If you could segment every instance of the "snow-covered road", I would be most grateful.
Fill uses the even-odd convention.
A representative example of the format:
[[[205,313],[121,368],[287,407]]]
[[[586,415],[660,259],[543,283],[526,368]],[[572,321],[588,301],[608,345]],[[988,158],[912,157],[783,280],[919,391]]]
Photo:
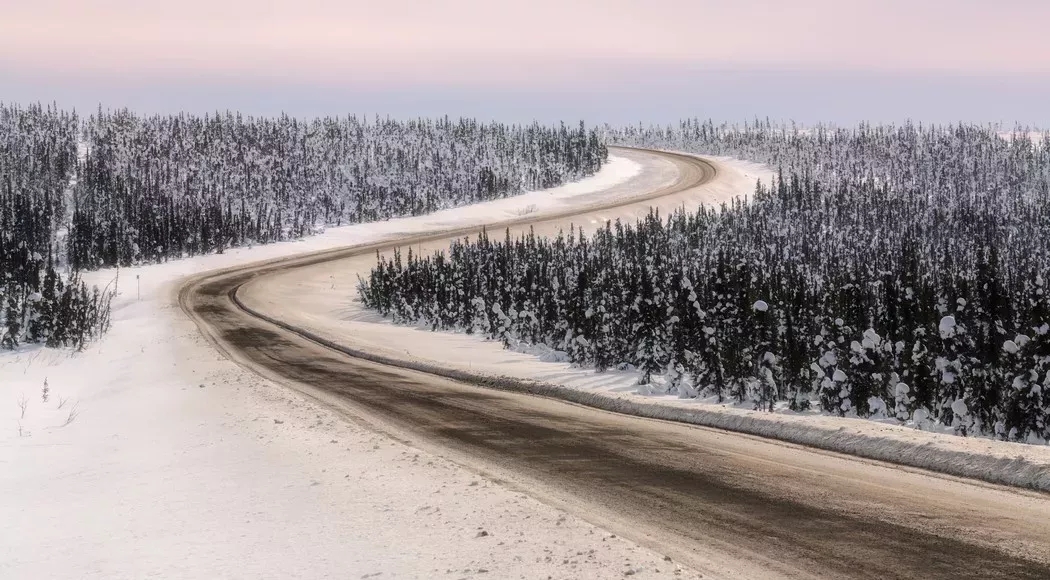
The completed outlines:
[[[663,557],[483,474],[401,441],[385,437],[327,407],[242,368],[217,352],[174,302],[175,289],[186,276],[257,261],[402,236],[403,232],[437,230],[453,213],[336,228],[307,240],[228,250],[224,253],[120,270],[113,329],[84,353],[38,348],[0,354],[0,579],[163,579],[480,578],[615,578],[629,571],[642,578],[696,578],[696,574]],[[550,191],[460,209],[461,218],[483,223],[571,203],[573,199],[616,189],[660,171],[617,155],[597,176]],[[104,285],[117,279],[117,271],[92,272],[88,282]],[[47,401],[41,396],[45,380],[50,388]]]
[[[381,325],[353,305],[356,276],[373,265],[376,251],[391,252],[396,245],[426,252],[447,247],[450,238],[473,234],[476,229],[458,227],[454,233],[429,233],[380,244],[203,277],[185,288],[183,303],[217,344],[238,361],[376,429],[496,477],[535,496],[717,577],[952,577],[1045,578],[1050,572],[1050,502],[1040,494],[975,483],[726,432],[623,416],[506,390],[483,388],[345,355],[346,351],[411,361],[417,341],[403,342],[405,333],[376,330]],[[626,188],[649,187],[646,199],[630,203],[621,195],[616,203],[513,218],[512,233],[533,228],[539,235],[552,234],[571,223],[594,227],[610,218],[638,216],[652,206],[670,208],[723,201],[748,191],[746,177],[730,164],[707,164],[679,156],[639,152],[622,153],[643,166],[664,168],[640,173]],[[510,367],[521,360],[505,352]],[[452,340],[439,333],[433,341]]]

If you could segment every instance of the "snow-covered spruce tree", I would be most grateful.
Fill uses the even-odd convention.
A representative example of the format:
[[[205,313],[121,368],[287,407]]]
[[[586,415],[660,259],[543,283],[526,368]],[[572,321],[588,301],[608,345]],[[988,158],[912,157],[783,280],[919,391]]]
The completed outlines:
[[[618,336],[621,334],[619,330],[618,313],[622,308],[621,301],[622,291],[619,286],[619,282],[611,265],[615,257],[609,250],[612,245],[608,243],[613,234],[609,223],[595,234],[600,238],[605,242],[596,242],[596,246],[605,248],[604,253],[600,255],[587,303],[589,307],[584,316],[589,312],[593,327],[593,347],[592,351],[593,363],[597,372],[602,372],[613,368],[622,361],[620,354],[622,350]],[[535,292],[539,288],[531,288]]]
[[[851,381],[844,369],[849,369],[848,352],[843,345],[848,328],[840,317],[821,329],[821,334],[814,339],[818,353],[816,360],[811,366],[814,378],[812,388],[817,395],[820,408],[826,411],[842,415],[853,409]]]
[[[968,352],[973,352],[972,341],[967,328],[958,322],[953,314],[943,316],[939,324],[939,332],[941,340],[940,356],[935,358],[935,368],[941,384],[939,391],[940,395],[934,409],[942,423],[950,424],[958,434],[966,435],[975,422],[971,413],[969,402],[970,389],[967,387],[971,380]]]
[[[972,294],[974,301],[964,306],[960,303],[956,310],[968,310],[974,313],[971,337],[973,344],[970,373],[968,404],[975,421],[977,432],[994,431],[994,425],[1001,422],[1000,412],[1001,398],[1004,394],[1002,387],[1006,382],[1005,371],[1006,363],[1001,359],[1008,354],[1003,349],[1003,344],[1011,337],[1006,329],[1012,325],[1016,315],[1004,286],[997,246],[989,244],[977,255],[977,270]]]
[[[890,365],[893,351],[886,348],[891,344],[884,340],[874,330],[869,328],[862,335],[859,341],[855,340],[850,342],[850,365],[854,374],[851,394],[856,412],[860,416],[869,416],[876,415],[884,417],[888,414],[886,400],[890,393],[891,385],[895,387],[898,381],[894,381],[891,375]]]
[[[928,418],[934,417],[932,410],[940,388],[940,384],[934,375],[934,357],[928,347],[935,339],[933,334],[928,334],[925,328],[918,328],[909,353],[907,348],[902,362],[903,378],[910,386],[906,398],[902,398],[903,403],[910,413],[911,418],[917,426],[922,426]]]
[[[670,343],[666,323],[667,306],[665,300],[665,294],[660,284],[659,276],[663,274],[664,257],[643,242],[648,237],[639,235],[633,258],[642,264],[639,274],[632,310],[636,317],[633,329],[634,334],[639,337],[634,359],[640,372],[639,385],[648,385],[653,374],[661,372],[668,363]],[[651,228],[654,219],[650,217],[644,224]]]
[[[730,281],[729,291],[724,301],[727,315],[725,328],[729,339],[723,352],[724,367],[729,380],[729,395],[739,403],[745,403],[749,398],[749,387],[753,384],[754,358],[755,345],[752,340],[755,333],[755,320],[753,314],[753,306],[758,294],[752,286],[753,280],[752,265],[745,256],[738,256],[728,270]]]
[[[1036,443],[1050,441],[1050,410],[1050,346],[1050,323],[1042,322],[1050,319],[1050,298],[1044,288],[1045,280],[1037,274],[1027,285],[1029,297],[1025,310],[1029,311],[1030,326],[1013,338],[1005,341],[1002,346],[1003,356],[1007,361],[1003,366],[1003,385],[1008,387],[999,391],[1002,401],[1001,410],[994,425],[994,431],[999,437]]]
[[[704,322],[694,350],[693,382],[702,395],[713,396],[721,403],[728,395],[728,382],[724,352],[729,349],[730,333],[729,329],[731,308],[729,301],[728,269],[724,253],[720,250],[712,262],[700,274],[703,285],[698,295],[698,303],[704,314]]]
[[[669,391],[682,397],[695,397],[700,394],[696,386],[702,384],[703,378],[696,379],[705,372],[704,358],[702,353],[698,353],[691,349],[701,350],[705,348],[703,327],[708,316],[699,303],[699,297],[686,271],[680,273],[673,306],[669,312],[668,331],[672,339],[672,355],[666,372],[668,376]],[[690,375],[694,377],[693,385],[689,385],[686,381]]]
[[[781,385],[791,410],[796,412],[809,410],[812,400],[811,382],[814,373],[810,367],[809,344],[806,338],[815,333],[817,316],[806,302],[803,294],[799,289],[802,285],[797,282],[790,282],[797,290],[789,294],[788,298],[779,310],[779,321],[780,347],[782,375]]]
[[[1003,350],[1010,365],[1004,376],[1010,387],[1004,391],[1005,407],[1001,420],[996,422],[994,430],[998,436],[1012,440],[1039,442],[1049,439],[1045,414],[1045,409],[1050,403],[1050,398],[1044,394],[1044,390],[1050,387],[1046,379],[1050,364],[1047,355],[1041,353],[1046,350],[1045,339],[1035,340],[1024,334],[1020,334],[1010,340],[1004,341]]]
[[[751,386],[751,399],[754,403],[756,409],[765,408],[772,412],[776,400],[780,400],[781,370],[777,357],[774,353],[777,349],[775,343],[776,329],[774,315],[768,303],[762,300],[757,300],[752,306],[752,316],[755,321],[754,326],[755,330],[754,337],[755,346],[753,351],[755,357],[754,368]]]

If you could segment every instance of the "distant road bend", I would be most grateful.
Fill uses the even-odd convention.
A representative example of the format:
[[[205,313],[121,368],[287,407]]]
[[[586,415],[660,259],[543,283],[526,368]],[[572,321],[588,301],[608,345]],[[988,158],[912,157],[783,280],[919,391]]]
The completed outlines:
[[[313,397],[378,430],[449,457],[716,578],[955,578],[1050,579],[1050,497],[884,464],[718,430],[614,414],[551,399],[479,387],[412,370],[366,361],[316,341],[308,331],[243,308],[236,293],[245,283],[264,284],[268,275],[368,255],[395,247],[473,235],[481,228],[466,228],[264,262],[200,275],[180,287],[179,304],[217,348],[239,364]],[[716,165],[700,159],[663,152],[634,152],[664,157],[678,167],[679,177],[672,185],[612,204],[580,208],[569,214],[524,218],[488,226],[494,228],[570,221],[586,213],[650,201],[705,184],[717,177]]]

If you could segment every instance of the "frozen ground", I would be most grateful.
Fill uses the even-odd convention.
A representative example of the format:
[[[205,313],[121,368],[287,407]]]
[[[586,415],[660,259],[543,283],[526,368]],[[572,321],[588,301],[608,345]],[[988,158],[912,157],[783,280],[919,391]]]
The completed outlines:
[[[625,195],[668,177],[666,162],[631,155],[616,157],[598,176],[560,189],[424,217],[334,229],[301,242],[276,244],[120,271],[112,331],[82,354],[34,347],[0,357],[0,578],[467,578],[551,578],[696,577],[694,573],[574,517],[444,459],[379,435],[229,362],[206,343],[174,303],[174,290],[185,275],[257,260],[394,237],[405,232],[430,231],[452,223],[479,223],[553,210],[603,195]],[[91,274],[92,281],[106,283],[118,275],[113,270]],[[46,380],[49,390],[46,403],[41,393]]]
[[[242,298],[248,305],[350,347],[429,368],[444,368],[486,376],[528,381],[583,393],[583,397],[569,393],[565,397],[607,408],[713,426],[967,477],[1050,491],[1050,447],[1022,445],[980,438],[965,438],[883,422],[827,416],[816,413],[795,414],[785,410],[771,414],[715,402],[639,392],[636,372],[610,372],[598,374],[589,369],[575,368],[540,348],[506,350],[498,343],[463,334],[432,332],[427,328],[397,327],[363,307],[356,299],[356,277],[365,276],[375,261],[374,256],[365,256],[269,277],[262,282],[244,287]],[[681,206],[692,207],[699,203],[718,203],[752,192],[756,177],[768,183],[773,174],[759,166],[728,159],[719,159],[719,175],[715,182],[659,202],[662,213]],[[572,219],[593,229],[608,219],[632,220],[648,212],[648,203]],[[414,251],[430,252],[448,247],[445,240],[413,247]],[[551,235],[568,223],[544,223],[536,232]]]

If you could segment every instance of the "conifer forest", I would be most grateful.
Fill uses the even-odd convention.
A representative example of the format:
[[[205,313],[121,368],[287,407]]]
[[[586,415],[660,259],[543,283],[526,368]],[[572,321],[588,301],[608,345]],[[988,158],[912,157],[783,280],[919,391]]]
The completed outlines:
[[[90,289],[80,281],[77,269],[65,275],[59,264],[59,236],[67,226],[65,219],[77,164],[78,121],[75,115],[48,108],[0,106],[0,349],[11,349],[24,342],[79,347],[105,330],[108,325],[110,295],[107,290]]]
[[[224,252],[226,248],[300,238],[335,226],[416,215],[559,185],[597,172],[608,157],[600,132],[580,126],[509,125],[464,119],[370,120],[353,117],[314,119],[244,117],[238,114],[143,116],[126,111],[99,111],[85,118],[53,107],[0,105],[0,345],[10,349],[22,343],[81,346],[108,327],[111,289],[89,289],[80,280],[81,271],[155,263],[201,254]]]
[[[70,260],[75,267],[92,268],[153,262],[222,250],[229,247],[299,238],[329,227],[416,215],[558,185],[597,172],[608,155],[598,132],[580,127],[511,126],[460,120],[369,121],[351,117],[302,120],[290,117],[254,118],[228,113],[200,117],[187,115],[142,117],[125,111],[94,114],[83,124],[87,151],[83,164],[83,177],[76,190],[68,245]]]
[[[572,230],[554,239],[500,236],[461,240],[444,253],[428,256],[398,255],[380,261],[358,290],[363,303],[398,322],[477,333],[511,346],[546,345],[576,364],[597,369],[632,369],[649,392],[704,398],[762,409],[814,410],[1036,443],[1050,438],[1050,135],[1004,134],[985,126],[860,126],[850,129],[781,127],[763,121],[735,127],[691,120],[672,127],[608,128],[609,143],[734,157],[764,163],[779,173],[773,183],[759,183],[748,201],[648,217],[635,223],[608,223],[594,231]]]

